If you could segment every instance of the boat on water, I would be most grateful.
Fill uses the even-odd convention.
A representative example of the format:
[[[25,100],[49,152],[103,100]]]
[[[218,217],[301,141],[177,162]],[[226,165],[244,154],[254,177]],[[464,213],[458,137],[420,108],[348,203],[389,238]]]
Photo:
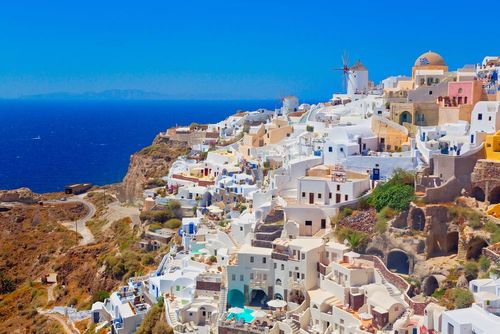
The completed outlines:
[[[33,137],[32,140],[41,140],[41,138],[39,134],[37,137]]]

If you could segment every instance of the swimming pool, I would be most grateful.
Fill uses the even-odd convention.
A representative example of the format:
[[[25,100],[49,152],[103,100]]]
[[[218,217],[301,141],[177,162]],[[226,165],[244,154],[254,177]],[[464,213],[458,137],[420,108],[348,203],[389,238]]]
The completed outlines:
[[[244,311],[241,313],[236,314],[232,313],[229,313],[227,317],[227,320],[231,320],[234,317],[237,321],[241,321],[239,320],[242,319],[247,323],[251,323],[254,319],[254,315],[253,317],[254,309],[244,308]]]

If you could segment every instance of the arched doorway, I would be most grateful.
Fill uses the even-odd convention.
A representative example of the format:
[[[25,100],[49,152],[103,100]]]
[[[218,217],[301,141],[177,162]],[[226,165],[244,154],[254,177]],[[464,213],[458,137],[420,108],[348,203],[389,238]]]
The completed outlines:
[[[416,208],[412,210],[411,218],[412,220],[412,228],[415,230],[423,231],[425,227],[425,215],[422,209]]]
[[[489,200],[490,204],[495,204],[500,203],[500,186],[497,186],[490,192],[488,200]]]
[[[267,303],[268,299],[267,294],[261,289],[255,289],[251,291],[250,301],[249,305],[251,306],[260,307],[267,307]]]
[[[243,292],[237,289],[230,289],[228,293],[228,299],[227,297],[228,303],[228,307],[238,307],[243,308],[244,306],[245,298]]]
[[[449,232],[447,235],[447,253],[451,254],[455,254],[458,252],[459,232],[457,231],[453,231],[455,232]]]
[[[481,202],[484,202],[485,200],[485,194],[482,188],[478,187],[474,187],[472,190],[472,196],[477,200]]]
[[[466,256],[467,260],[473,259],[476,260],[479,258],[482,253],[483,248],[488,246],[487,242],[483,239],[479,237],[475,237],[470,240],[468,244]]]
[[[387,260],[387,268],[392,271],[402,274],[409,274],[410,270],[410,259],[406,252],[405,252],[401,250],[392,250],[388,253]]]
[[[404,111],[404,112],[400,114],[400,119],[399,123],[402,125],[404,124],[402,123],[408,123],[412,124],[412,116],[410,112],[406,111]]]
[[[435,276],[431,275],[424,279],[422,287],[422,291],[424,296],[431,296],[434,292],[435,290],[439,288],[439,283]]]
[[[274,299],[279,300],[283,300],[283,296],[279,293],[277,293],[274,295]]]

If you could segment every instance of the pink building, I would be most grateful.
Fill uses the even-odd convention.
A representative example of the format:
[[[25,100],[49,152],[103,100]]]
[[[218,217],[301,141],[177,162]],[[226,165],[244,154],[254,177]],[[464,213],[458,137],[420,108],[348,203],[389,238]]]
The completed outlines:
[[[439,124],[452,123],[459,120],[470,121],[471,111],[476,103],[481,100],[483,93],[481,82],[476,80],[470,81],[448,82],[448,92],[447,96],[439,96],[437,102],[439,105]]]

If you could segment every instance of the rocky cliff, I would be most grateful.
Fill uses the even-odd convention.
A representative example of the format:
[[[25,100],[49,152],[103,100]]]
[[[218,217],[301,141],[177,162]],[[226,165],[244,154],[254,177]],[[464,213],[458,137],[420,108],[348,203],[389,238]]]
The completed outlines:
[[[0,190],[0,202],[16,202],[28,204],[33,204],[40,200],[40,196],[34,193],[28,188],[18,188],[20,189],[8,190]]]
[[[148,180],[165,176],[173,162],[180,156],[188,153],[189,148],[185,143],[173,142],[166,142],[157,137],[153,142],[153,144],[132,155],[127,173],[122,183],[118,189],[118,197],[120,201],[125,202],[137,203],[142,201],[143,195],[144,187]]]

